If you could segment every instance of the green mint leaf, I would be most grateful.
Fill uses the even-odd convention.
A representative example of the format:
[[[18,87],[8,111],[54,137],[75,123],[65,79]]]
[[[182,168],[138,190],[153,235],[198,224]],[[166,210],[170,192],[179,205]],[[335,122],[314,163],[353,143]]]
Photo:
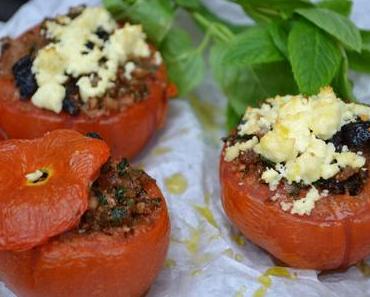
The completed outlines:
[[[238,113],[234,111],[233,107],[228,103],[226,109],[226,126],[227,130],[231,130],[237,126],[240,121],[241,117]]]
[[[232,41],[229,47],[225,57],[225,63],[230,63],[236,65],[242,65],[242,66],[280,61],[284,59],[283,55],[281,54],[279,50],[275,45],[268,31],[267,27],[256,26],[248,29],[244,32],[237,35]]]
[[[187,32],[177,28],[173,28],[167,35],[161,47],[161,52],[166,62],[170,79],[175,83],[178,88],[180,95],[184,95],[200,84],[204,76],[205,67],[202,52],[195,48],[194,47],[191,38]]]
[[[279,62],[267,64],[243,67],[238,65],[223,63],[225,55],[228,51],[227,44],[221,43],[213,45],[210,51],[210,64],[213,75],[215,79],[219,84],[224,94],[228,97],[230,109],[227,114],[227,123],[234,123],[243,115],[247,106],[256,106],[263,100],[269,97],[288,93],[293,94],[297,93],[298,89],[294,80],[289,64],[286,62]]]
[[[362,49],[361,53],[359,53],[352,51],[347,51],[348,58],[349,60],[349,64],[350,68],[354,70],[359,72],[370,73],[370,31],[364,30],[360,31],[363,43],[362,44]]]
[[[303,20],[300,20],[294,24],[288,39],[288,48],[290,60],[295,79],[299,87],[299,90],[305,94],[310,95],[317,93],[321,87],[328,85],[331,83],[340,65],[342,57],[340,50],[337,45],[336,41],[316,26]]]
[[[349,61],[349,64],[350,68],[356,71],[366,73],[370,73],[370,50],[368,49],[363,49],[361,53],[359,53],[352,51],[347,52]]]
[[[268,25],[268,30],[273,42],[275,45],[284,56],[286,58],[288,58],[288,50],[287,46],[288,42],[288,31],[282,23],[274,22]]]
[[[200,0],[175,0],[175,3],[180,6],[186,8],[195,9],[199,9],[201,7],[201,3]]]
[[[174,20],[175,10],[172,0],[102,0],[105,6],[117,20],[129,20],[132,22],[142,24],[145,32],[154,43],[160,43],[164,38],[170,29]]]
[[[360,32],[362,39],[363,45],[362,43],[363,50],[366,49],[370,51],[370,31],[366,30],[360,30]]]
[[[273,21],[279,19],[286,19],[290,17],[296,9],[300,8],[304,8],[313,7],[313,4],[309,2],[311,1],[305,0],[263,0],[265,1],[258,0],[235,0],[233,1],[241,5],[245,12],[257,22],[261,22],[264,23]]]
[[[334,79],[332,83],[334,90],[338,96],[347,101],[356,101],[353,92],[353,85],[351,81],[349,79],[349,62],[346,53],[343,48],[341,48],[342,58],[342,62]]]
[[[315,5],[320,8],[325,8],[331,10],[348,17],[350,15],[352,8],[352,4],[353,4],[351,0],[322,0]]]
[[[362,41],[361,37],[360,32],[354,24],[347,18],[333,11],[327,9],[319,8],[312,9],[300,9],[296,10],[296,12],[320,28],[333,36],[349,48],[354,50],[360,53],[362,46]]]

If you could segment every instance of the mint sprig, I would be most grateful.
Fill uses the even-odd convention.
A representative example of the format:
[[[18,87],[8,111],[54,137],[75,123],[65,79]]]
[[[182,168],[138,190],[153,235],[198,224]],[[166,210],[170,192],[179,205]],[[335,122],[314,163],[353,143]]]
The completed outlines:
[[[310,95],[318,92],[320,88],[329,84],[333,86],[338,95],[346,100],[355,100],[348,74],[350,69],[363,72],[370,73],[370,32],[358,29],[348,18],[352,7],[352,0],[323,0],[315,3],[308,0],[229,0],[240,5],[248,16],[255,20],[256,24],[252,26],[235,26],[220,18],[209,10],[200,0],[103,0],[104,4],[118,20],[141,23],[149,37],[160,49],[168,67],[170,78],[177,85],[181,95],[185,95],[198,86],[201,82],[205,72],[205,53],[208,52],[208,63],[216,81],[228,99],[226,114],[228,127],[232,128],[244,112],[247,105],[257,105],[265,98],[278,95],[300,93]],[[204,34],[203,39],[198,45],[194,43],[185,28],[180,28],[176,21],[179,11],[188,15],[199,27]]]

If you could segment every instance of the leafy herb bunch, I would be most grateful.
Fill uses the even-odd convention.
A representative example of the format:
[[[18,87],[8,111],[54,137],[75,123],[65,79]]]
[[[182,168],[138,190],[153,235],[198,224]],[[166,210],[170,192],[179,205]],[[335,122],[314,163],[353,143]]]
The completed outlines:
[[[202,81],[205,71],[204,51],[209,47],[209,61],[214,77],[225,94],[228,98],[227,119],[228,127],[233,127],[244,112],[246,105],[256,105],[260,100],[279,94],[292,94],[300,92],[307,95],[316,94],[321,87],[331,84],[339,96],[348,100],[355,100],[352,91],[352,84],[348,76],[349,69],[370,73],[370,31],[360,30],[349,20],[352,4],[352,0],[324,0],[314,3],[307,0],[237,0],[229,1],[239,4],[248,16],[256,22],[253,26],[237,26],[222,20],[198,0],[103,0],[106,7],[118,19],[141,23],[149,37],[160,49],[168,66],[170,78],[176,83],[181,95],[188,93]],[[185,11],[204,33],[202,42],[195,46],[188,32],[174,22],[179,11]]]

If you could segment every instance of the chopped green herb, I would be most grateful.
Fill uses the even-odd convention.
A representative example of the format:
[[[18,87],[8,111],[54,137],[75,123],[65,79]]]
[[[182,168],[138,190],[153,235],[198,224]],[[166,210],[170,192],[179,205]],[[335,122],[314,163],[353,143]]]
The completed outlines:
[[[116,187],[115,190],[115,195],[116,199],[120,202],[122,202],[124,198],[125,190],[123,187],[119,186],[120,187]]]
[[[102,192],[98,191],[95,191],[95,194],[97,198],[100,205],[107,205],[108,203],[108,202],[105,196]]]
[[[156,206],[160,206],[161,202],[161,198],[154,198],[156,199],[152,199],[150,200],[152,204]]]
[[[125,209],[121,208],[113,208],[111,212],[111,218],[112,222],[114,225],[118,225],[122,224],[123,219],[127,216],[127,211]]]
[[[121,177],[122,176],[125,174],[127,167],[128,169],[129,164],[127,159],[124,159],[120,161],[117,166],[118,173]]]
[[[127,206],[130,207],[134,206],[135,202],[135,200],[133,199],[129,199],[127,202]]]

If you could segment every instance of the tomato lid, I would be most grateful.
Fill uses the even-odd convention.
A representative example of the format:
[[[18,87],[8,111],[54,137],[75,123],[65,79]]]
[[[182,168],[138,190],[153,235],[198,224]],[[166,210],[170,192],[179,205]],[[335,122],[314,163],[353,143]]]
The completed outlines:
[[[88,207],[89,187],[99,174],[100,168],[107,160],[110,154],[108,146],[101,140],[86,137],[77,132],[70,130],[57,130],[46,134],[40,138],[32,140],[8,140],[0,142],[0,250],[27,250],[43,243],[52,237],[62,233],[74,227]]]

